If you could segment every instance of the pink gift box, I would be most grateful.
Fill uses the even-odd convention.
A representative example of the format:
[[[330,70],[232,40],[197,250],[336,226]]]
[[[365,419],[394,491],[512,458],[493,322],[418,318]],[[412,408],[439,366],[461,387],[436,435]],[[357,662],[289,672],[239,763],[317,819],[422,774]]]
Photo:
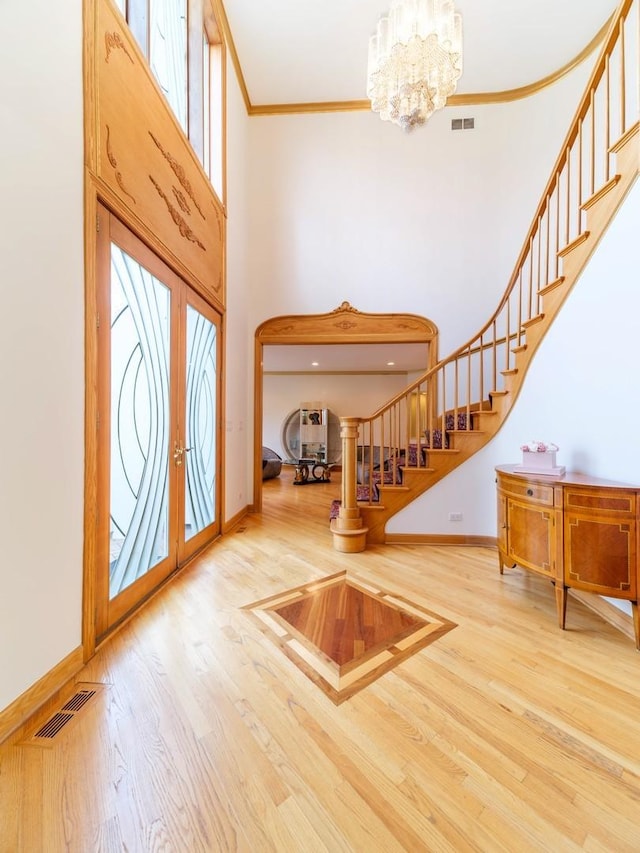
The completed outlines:
[[[527,451],[523,451],[523,458],[522,467],[533,468],[536,470],[546,470],[556,468],[556,451],[537,452]]]
[[[565,472],[565,466],[558,466],[556,463],[556,451],[535,452],[523,450],[523,463],[519,466],[515,466],[515,470],[521,473],[537,474],[549,476],[562,476]]]

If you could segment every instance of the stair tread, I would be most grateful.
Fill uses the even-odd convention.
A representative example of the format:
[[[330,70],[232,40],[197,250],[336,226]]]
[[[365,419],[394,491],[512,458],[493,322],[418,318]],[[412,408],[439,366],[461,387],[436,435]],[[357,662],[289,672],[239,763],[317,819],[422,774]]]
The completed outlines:
[[[558,257],[562,258],[587,240],[590,236],[590,231],[586,230],[582,232],[574,239],[557,252]]]
[[[585,201],[581,205],[581,209],[587,211],[617,185],[621,178],[621,174],[616,174],[606,182]]]
[[[559,276],[558,278],[541,288],[537,290],[538,295],[543,296],[547,294],[557,288],[563,284],[565,280],[565,276]]]
[[[539,313],[541,314],[536,315],[528,320],[522,322],[521,327],[526,330],[529,327],[543,321],[545,316],[544,313]]]

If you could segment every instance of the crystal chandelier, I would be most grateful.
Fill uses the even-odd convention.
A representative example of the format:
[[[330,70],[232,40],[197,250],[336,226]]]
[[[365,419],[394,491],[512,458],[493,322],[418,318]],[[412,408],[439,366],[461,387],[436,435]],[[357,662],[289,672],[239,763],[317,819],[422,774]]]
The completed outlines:
[[[457,82],[462,72],[462,24],[460,14],[455,12],[453,0],[392,0],[389,12],[381,17],[369,44],[367,94],[371,101],[373,111],[379,112],[382,119],[394,122],[407,131],[424,124],[433,112],[444,107],[447,97],[455,92]]]

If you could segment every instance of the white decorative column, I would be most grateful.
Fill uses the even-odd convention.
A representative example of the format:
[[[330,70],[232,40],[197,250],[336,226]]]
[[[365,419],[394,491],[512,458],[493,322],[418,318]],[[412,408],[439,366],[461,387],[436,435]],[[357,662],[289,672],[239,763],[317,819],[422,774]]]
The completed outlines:
[[[360,419],[353,417],[341,417],[342,464],[341,505],[338,517],[331,521],[334,549],[346,553],[356,553],[365,550],[368,528],[364,527],[357,501],[356,451]]]

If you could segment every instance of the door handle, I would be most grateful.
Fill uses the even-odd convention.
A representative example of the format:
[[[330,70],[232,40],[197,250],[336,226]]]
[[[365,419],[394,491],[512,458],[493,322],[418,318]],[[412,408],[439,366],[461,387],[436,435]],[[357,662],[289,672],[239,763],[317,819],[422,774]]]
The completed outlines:
[[[176,443],[174,449],[173,457],[176,467],[182,465],[183,461],[183,454],[189,452],[194,448],[190,447],[187,448],[180,446]]]

